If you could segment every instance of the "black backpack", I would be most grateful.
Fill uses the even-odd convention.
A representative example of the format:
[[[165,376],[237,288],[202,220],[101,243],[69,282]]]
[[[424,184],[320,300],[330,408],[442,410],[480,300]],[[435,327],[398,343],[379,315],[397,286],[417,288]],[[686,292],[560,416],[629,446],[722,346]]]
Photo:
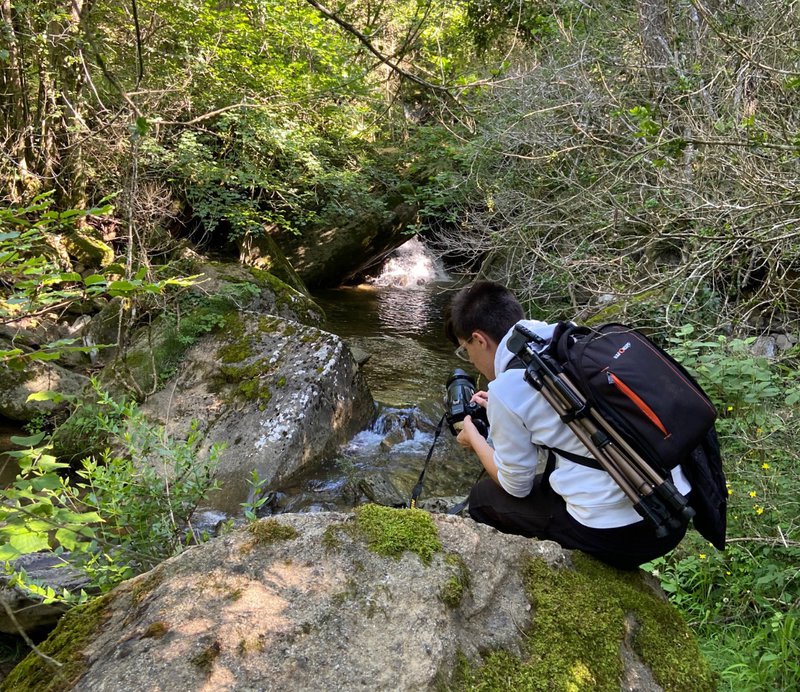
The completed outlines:
[[[725,549],[727,489],[714,423],[716,416],[715,408],[702,389],[684,368],[643,334],[628,326],[612,323],[593,328],[579,327],[569,322],[559,322],[547,350],[586,400],[630,445],[646,461],[666,476],[679,464],[692,487],[688,505],[695,511],[693,522],[696,529],[718,549]]]

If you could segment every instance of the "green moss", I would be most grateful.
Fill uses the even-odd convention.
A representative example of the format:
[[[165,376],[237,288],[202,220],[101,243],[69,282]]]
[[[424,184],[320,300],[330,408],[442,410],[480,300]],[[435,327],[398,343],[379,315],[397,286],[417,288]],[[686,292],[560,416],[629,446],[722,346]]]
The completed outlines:
[[[67,612],[61,619],[57,627],[39,647],[41,652],[62,664],[57,672],[33,651],[20,663],[13,670],[0,686],[0,690],[19,692],[53,692],[72,689],[86,670],[87,662],[83,652],[86,646],[95,639],[102,627],[107,615],[108,596],[103,596]]]
[[[521,659],[501,650],[485,654],[483,666],[474,667],[461,658],[450,689],[505,690],[509,689],[594,691],[619,690],[622,665],[620,650],[625,634],[625,616],[631,612],[640,627],[633,637],[633,648],[665,690],[715,690],[715,681],[691,634],[677,612],[668,602],[660,600],[643,580],[641,572],[620,572],[575,552],[573,556],[576,569],[554,569],[538,558],[531,560],[524,570],[524,581],[534,612],[524,655]]]
[[[279,361],[272,363],[268,358],[263,358],[246,365],[239,366],[228,363],[220,365],[216,374],[212,379],[212,389],[217,392],[228,391],[232,401],[252,402],[257,401],[260,410],[264,410],[271,398],[272,394],[267,380],[269,375],[278,365]]]
[[[465,562],[461,556],[455,553],[450,553],[445,558],[445,562],[456,569],[456,573],[447,580],[440,591],[439,596],[440,600],[446,605],[451,608],[456,608],[461,604],[465,591],[469,588],[470,582],[469,572]]]
[[[280,327],[285,324],[285,320],[272,316],[263,315],[259,317],[258,325],[259,323],[259,331],[263,333],[276,333]]]
[[[252,339],[244,339],[224,345],[217,350],[217,356],[220,361],[224,363],[230,363],[239,362],[251,357],[254,355],[254,351]]]
[[[66,236],[65,241],[67,252],[83,264],[89,267],[104,267],[112,263],[115,257],[114,250],[92,232],[75,230]]]
[[[164,578],[161,571],[157,568],[137,578],[130,592],[133,605],[137,605],[143,601],[147,596],[161,584]]]
[[[396,509],[370,504],[356,508],[356,527],[367,539],[369,548],[378,554],[398,559],[407,551],[417,554],[425,564],[429,564],[433,555],[441,549],[438,533],[430,515],[425,511],[417,509]]]
[[[165,622],[157,621],[152,623],[147,627],[142,635],[142,638],[148,638],[161,639],[169,630],[168,626]]]
[[[247,530],[254,538],[242,547],[242,552],[246,552],[259,545],[267,545],[277,541],[294,539],[298,536],[298,532],[292,527],[281,523],[274,519],[269,519],[254,522],[248,525]]]
[[[270,290],[274,296],[276,307],[283,307],[296,316],[298,320],[306,324],[320,324],[320,317],[324,315],[322,309],[304,293],[294,288],[269,272],[253,267],[250,272],[257,284]]]
[[[215,661],[219,655],[221,648],[220,643],[215,640],[190,659],[190,662],[197,667],[207,675],[211,672]]]
[[[327,553],[336,552],[342,547],[342,541],[339,534],[345,531],[345,525],[341,524],[332,524],[326,528],[322,536],[321,543]]]

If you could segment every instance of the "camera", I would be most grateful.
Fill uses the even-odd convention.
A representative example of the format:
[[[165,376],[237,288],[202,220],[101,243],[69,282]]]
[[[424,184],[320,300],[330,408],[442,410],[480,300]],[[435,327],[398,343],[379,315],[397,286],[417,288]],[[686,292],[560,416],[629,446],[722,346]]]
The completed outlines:
[[[471,400],[476,391],[476,384],[474,379],[462,369],[456,368],[446,384],[445,411],[445,417],[453,435],[457,435],[459,430],[463,428],[463,421],[466,416],[470,416],[473,423],[484,438],[488,437],[489,424],[485,409]]]

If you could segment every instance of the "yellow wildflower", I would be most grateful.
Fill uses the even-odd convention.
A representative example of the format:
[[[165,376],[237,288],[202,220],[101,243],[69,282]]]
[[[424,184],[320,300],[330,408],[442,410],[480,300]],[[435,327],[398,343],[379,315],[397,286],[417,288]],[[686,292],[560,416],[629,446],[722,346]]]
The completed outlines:
[[[707,557],[705,553],[700,553],[699,556],[700,559],[703,560]]]
[[[755,491],[750,491],[749,493],[749,497],[753,498],[757,497],[757,492]]]
[[[763,463],[761,467],[761,468],[766,470],[770,468],[770,465],[767,463]]]

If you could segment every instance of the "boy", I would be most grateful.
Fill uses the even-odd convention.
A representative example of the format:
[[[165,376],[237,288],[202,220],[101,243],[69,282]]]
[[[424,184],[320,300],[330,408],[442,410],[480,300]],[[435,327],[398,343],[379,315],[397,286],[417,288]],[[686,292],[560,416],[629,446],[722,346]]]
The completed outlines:
[[[458,346],[456,356],[472,363],[489,382],[488,392],[478,391],[472,400],[485,407],[490,425],[490,441],[484,440],[468,416],[456,441],[474,451],[489,476],[476,483],[469,496],[469,513],[475,521],[488,524],[503,532],[556,541],[567,549],[579,549],[613,566],[631,570],[672,550],[684,536],[686,528],[658,539],[649,524],[643,520],[615,481],[603,470],[571,461],[551,449],[591,459],[590,453],[545,400],[524,378],[524,370],[512,366],[515,356],[505,346],[517,321],[548,341],[555,327],[544,322],[525,320],[521,305],[507,288],[494,282],[480,281],[458,292],[451,303],[445,327],[447,337]],[[687,495],[691,488],[679,465],[672,472],[673,483],[682,494]],[[545,466],[543,475],[536,477],[541,466]],[[547,464],[539,464],[539,458],[547,458]]]

